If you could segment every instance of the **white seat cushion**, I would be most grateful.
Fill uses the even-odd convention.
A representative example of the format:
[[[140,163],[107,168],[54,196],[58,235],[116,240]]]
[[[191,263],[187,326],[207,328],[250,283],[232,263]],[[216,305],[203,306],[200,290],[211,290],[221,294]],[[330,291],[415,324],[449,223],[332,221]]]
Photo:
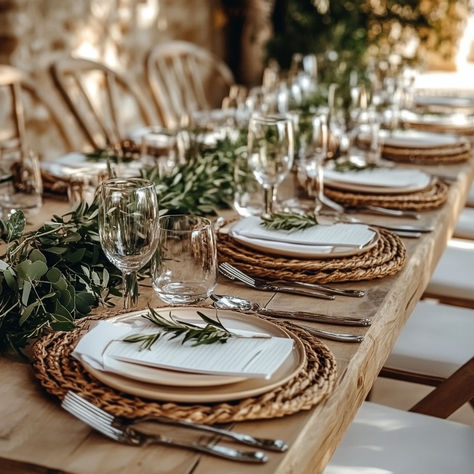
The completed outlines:
[[[428,286],[425,291],[430,294],[474,301],[474,241],[451,239],[437,266]]]
[[[457,369],[474,356],[474,310],[429,302],[421,301],[416,306],[399,336],[393,349],[384,367],[446,378],[453,374]]]
[[[324,472],[326,474],[446,474],[450,473],[463,474],[472,474],[474,466],[474,429],[468,426],[428,416],[402,411],[368,402],[364,402],[360,410]]]
[[[461,238],[470,239],[474,240],[474,207],[470,208],[466,207],[461,212],[454,231],[454,236]]]

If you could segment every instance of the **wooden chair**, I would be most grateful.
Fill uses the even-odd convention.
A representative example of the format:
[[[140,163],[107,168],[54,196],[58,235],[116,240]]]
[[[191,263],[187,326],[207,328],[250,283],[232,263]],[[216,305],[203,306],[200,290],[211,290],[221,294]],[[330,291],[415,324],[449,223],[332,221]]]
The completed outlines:
[[[422,301],[418,303],[403,329],[379,376],[437,387],[414,406],[411,411],[444,418],[448,416],[465,403],[470,403],[474,408],[474,310],[470,309],[439,304],[427,301]]]
[[[124,77],[101,63],[81,58],[69,57],[56,62],[50,67],[54,81],[93,149],[103,148],[110,145],[116,145],[126,138],[126,133],[142,125],[152,125],[153,117],[144,98],[139,90]]]
[[[27,74],[9,65],[0,65],[0,101],[2,113],[2,125],[0,129],[0,157],[6,155],[17,153],[25,154],[30,147],[38,151],[33,143],[28,143],[27,132],[27,119],[30,114],[25,111],[26,96],[30,96],[33,106],[43,107],[47,111],[48,120],[51,120],[69,152],[74,147],[64,124],[64,120],[60,120],[59,113],[43,92],[32,80]]]
[[[158,45],[150,51],[146,61],[146,73],[148,82],[156,107],[160,112],[165,125],[172,128],[180,124],[193,111],[213,108],[220,104],[222,100],[227,94],[230,87],[235,82],[231,71],[223,62],[206,50],[193,44],[182,41],[173,41]]]

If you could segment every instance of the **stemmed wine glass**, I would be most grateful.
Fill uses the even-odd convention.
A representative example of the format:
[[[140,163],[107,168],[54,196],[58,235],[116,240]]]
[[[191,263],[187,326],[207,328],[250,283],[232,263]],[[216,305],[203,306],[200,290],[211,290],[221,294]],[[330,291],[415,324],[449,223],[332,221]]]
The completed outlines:
[[[280,115],[264,115],[254,114],[250,119],[248,133],[248,159],[249,167],[258,182],[264,189],[265,201],[265,215],[272,215],[277,186],[285,179],[293,164],[294,150],[294,138],[293,123],[291,117]]]
[[[137,271],[149,261],[157,248],[158,240],[158,203],[154,185],[150,181],[140,178],[115,178],[104,181],[100,188],[99,225],[99,235],[102,248],[109,261],[122,271],[123,279],[123,286],[124,308],[128,309],[136,305],[138,296],[137,287]]]
[[[327,118],[324,113],[318,113],[316,114],[308,114],[300,117],[299,123],[300,127],[300,148],[299,165],[303,170],[308,179],[308,184],[307,189],[310,195],[314,196],[315,200],[315,205],[314,212],[316,215],[322,210],[324,198],[323,179],[323,163],[328,151],[328,133]]]

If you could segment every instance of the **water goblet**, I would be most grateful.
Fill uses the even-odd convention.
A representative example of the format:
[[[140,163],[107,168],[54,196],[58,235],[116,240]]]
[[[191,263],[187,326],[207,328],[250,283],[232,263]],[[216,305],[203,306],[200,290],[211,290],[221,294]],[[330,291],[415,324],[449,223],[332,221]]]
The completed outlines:
[[[217,255],[215,235],[213,226],[209,219],[190,215],[170,215],[159,217],[159,248],[151,262],[152,285],[160,299],[169,304],[192,304],[207,299],[215,288],[217,276]]]
[[[102,248],[109,261],[122,271],[124,308],[128,309],[136,305],[138,296],[137,287],[137,273],[151,258],[156,250],[158,242],[157,234],[158,218],[158,205],[155,187],[150,181],[140,178],[116,178],[103,181],[100,188],[99,223],[99,235]]]
[[[314,213],[317,215],[322,208],[324,199],[323,174],[323,163],[328,151],[328,136],[327,117],[322,113],[318,113],[313,115],[300,116],[300,130],[301,152],[299,159],[299,166],[303,171],[307,178],[307,190],[310,195],[314,196],[315,200],[314,207]]]
[[[293,164],[294,150],[294,139],[293,122],[291,117],[280,115],[263,115],[255,114],[250,119],[248,133],[248,159],[249,167],[258,182],[264,189],[265,207],[265,215],[269,215],[273,212],[276,190],[288,174]]]

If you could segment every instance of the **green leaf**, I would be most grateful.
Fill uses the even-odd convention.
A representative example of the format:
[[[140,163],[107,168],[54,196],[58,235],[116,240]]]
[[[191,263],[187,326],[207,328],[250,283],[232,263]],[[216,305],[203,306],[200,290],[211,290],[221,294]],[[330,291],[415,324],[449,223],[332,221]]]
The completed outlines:
[[[94,296],[87,292],[80,292],[76,294],[76,300],[75,298],[76,307],[79,312],[84,314],[88,314],[91,310],[92,306],[95,305],[96,301],[94,297]]]
[[[56,301],[54,313],[56,318],[60,316],[65,318],[68,320],[72,321],[73,319],[70,312],[58,301]]]
[[[10,289],[14,291],[18,291],[18,285],[17,281],[15,277],[16,276],[14,272],[11,268],[9,268],[3,272],[4,277],[7,284]]]
[[[21,316],[19,320],[19,325],[22,326],[30,316],[34,310],[39,304],[39,301],[36,301],[25,307],[22,311]]]
[[[42,276],[46,274],[48,270],[48,269],[47,265],[42,261],[38,260],[34,262],[28,267],[28,269],[27,274],[31,280],[39,280]]]
[[[21,301],[24,306],[27,306],[30,294],[32,288],[32,284],[28,281],[25,281],[23,287],[22,296]]]
[[[71,263],[77,263],[83,260],[86,250],[85,248],[81,248],[75,251],[65,253],[63,258]]]
[[[65,247],[50,247],[44,249],[45,251],[56,255],[61,255],[67,252],[69,248]]]
[[[43,253],[39,250],[38,249],[34,249],[30,252],[29,257],[29,259],[33,262],[37,261],[41,261],[46,264],[47,262],[47,260]]]

